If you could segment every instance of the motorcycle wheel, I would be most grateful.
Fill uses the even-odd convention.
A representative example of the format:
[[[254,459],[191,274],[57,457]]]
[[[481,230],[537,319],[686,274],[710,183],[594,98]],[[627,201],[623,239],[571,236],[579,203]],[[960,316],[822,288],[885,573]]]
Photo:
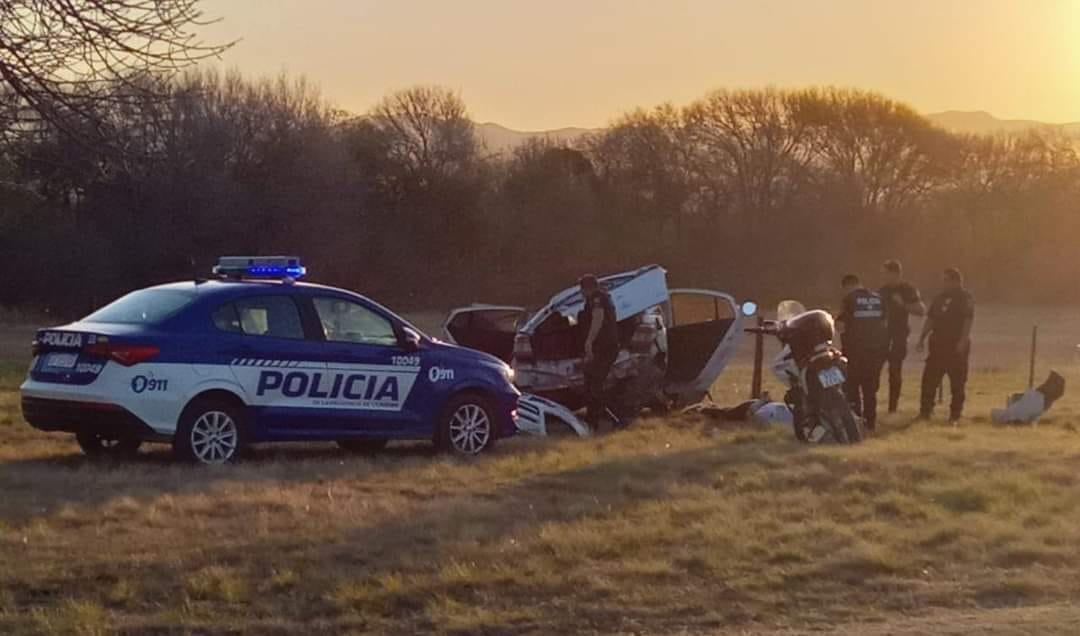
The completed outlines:
[[[837,442],[853,444],[863,441],[863,433],[858,420],[855,416],[842,391],[839,387],[834,387],[825,391],[822,400],[821,414],[827,421]]]

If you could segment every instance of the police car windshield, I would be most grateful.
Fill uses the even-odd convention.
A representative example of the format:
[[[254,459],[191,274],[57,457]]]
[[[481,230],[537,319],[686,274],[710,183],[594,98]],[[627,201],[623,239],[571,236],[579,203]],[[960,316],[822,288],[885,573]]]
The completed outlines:
[[[156,324],[170,317],[195,300],[196,296],[192,292],[158,289],[145,289],[130,293],[98,310],[82,320],[89,322],[131,324]]]

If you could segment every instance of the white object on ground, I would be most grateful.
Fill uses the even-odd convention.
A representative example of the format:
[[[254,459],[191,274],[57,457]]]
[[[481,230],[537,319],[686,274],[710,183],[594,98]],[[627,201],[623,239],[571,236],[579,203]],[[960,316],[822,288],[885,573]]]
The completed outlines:
[[[1036,421],[1046,409],[1045,396],[1039,391],[1035,389],[1030,389],[1003,409],[993,409],[991,415],[993,421],[997,423],[1030,423]]]
[[[789,428],[793,426],[793,414],[790,408],[786,404],[775,402],[767,402],[753,410],[752,415],[753,420],[763,424],[784,426]]]

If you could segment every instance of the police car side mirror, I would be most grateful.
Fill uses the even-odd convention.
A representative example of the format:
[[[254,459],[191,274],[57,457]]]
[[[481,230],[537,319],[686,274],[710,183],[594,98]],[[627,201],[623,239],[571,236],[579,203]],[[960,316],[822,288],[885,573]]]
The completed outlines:
[[[402,347],[408,351],[415,351],[420,348],[421,338],[419,334],[413,330],[407,327],[402,327]]]

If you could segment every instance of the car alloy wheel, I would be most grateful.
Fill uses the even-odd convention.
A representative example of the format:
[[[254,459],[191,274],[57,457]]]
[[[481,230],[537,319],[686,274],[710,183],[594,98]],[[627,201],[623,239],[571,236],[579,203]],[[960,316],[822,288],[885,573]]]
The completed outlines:
[[[231,460],[236,453],[239,446],[239,428],[233,418],[227,412],[216,410],[203,412],[191,425],[190,440],[192,454],[200,462],[206,464],[222,464]]]
[[[492,432],[491,420],[485,409],[480,405],[471,402],[460,405],[450,418],[449,433],[450,442],[454,450],[463,454],[472,455],[479,453],[486,448],[491,438]]]

